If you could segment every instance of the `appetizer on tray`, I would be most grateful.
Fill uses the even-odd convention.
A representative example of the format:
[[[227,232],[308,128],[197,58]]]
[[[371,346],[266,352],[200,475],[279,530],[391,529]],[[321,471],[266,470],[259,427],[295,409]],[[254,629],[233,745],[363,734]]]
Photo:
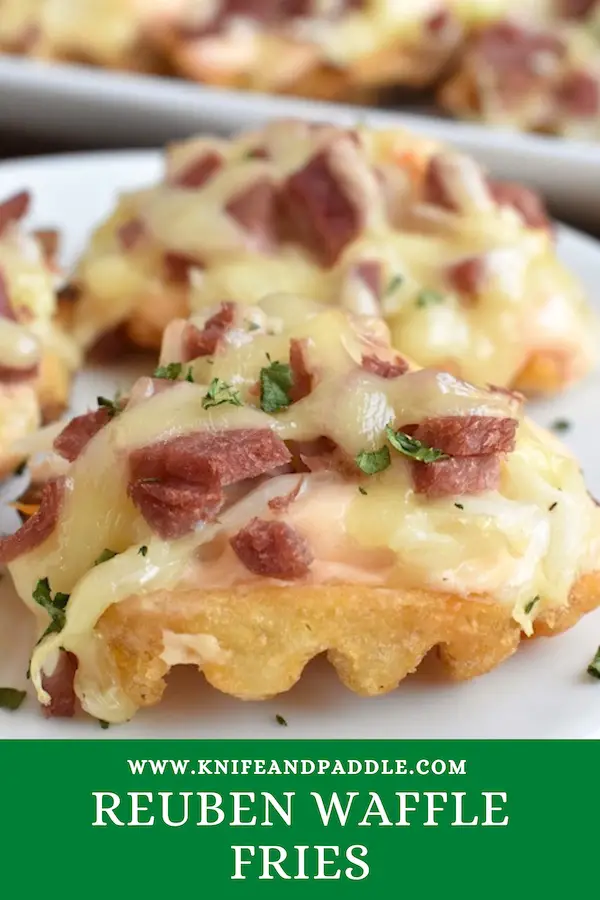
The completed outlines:
[[[73,715],[77,699],[90,715],[116,724],[160,700],[172,665],[195,664],[219,690],[246,699],[268,698],[293,686],[309,659],[324,651],[346,685],[362,695],[391,691],[435,647],[451,677],[462,680],[487,672],[515,652],[523,634],[552,634],[571,625],[600,601],[600,510],[587,492],[579,466],[554,438],[523,418],[520,396],[510,391],[475,387],[442,370],[418,369],[391,347],[383,320],[352,315],[299,297],[277,296],[255,305],[226,304],[168,327],[158,370],[135,384],[129,394],[71,421],[53,443],[60,475],[46,485],[38,511],[14,534],[0,540],[0,561],[8,563],[19,594],[39,617],[39,636],[31,660],[31,675],[42,704],[53,715]]]
[[[380,0],[228,0],[171,0],[158,11],[151,31],[156,44],[164,52],[176,71],[188,78],[209,84],[330,99],[363,100],[372,95],[375,89],[392,84],[424,85],[434,81],[452,56],[462,38],[462,28],[448,0],[412,0],[408,2],[384,2]]]
[[[144,29],[147,14],[156,7],[156,0],[51,0],[0,0],[0,51],[22,54],[41,59],[93,64],[109,68],[160,71],[161,62],[145,36]]]
[[[27,233],[22,224],[30,203],[29,194],[23,190],[0,203],[0,476],[4,476],[22,461],[26,454],[19,449],[20,441],[38,428],[40,424],[58,417],[66,408],[71,374],[80,359],[72,341],[54,323],[56,308],[56,291],[59,278],[55,263],[57,236],[54,232]]]
[[[584,1],[570,5],[588,11],[588,18],[582,21],[548,25],[509,20],[496,22],[475,31],[466,46],[455,74],[438,92],[441,106],[460,118],[472,118],[489,124],[584,139],[600,139],[600,3]]]
[[[230,141],[202,137],[173,146],[167,152],[164,179],[157,185],[122,197],[113,215],[98,229],[73,278],[81,296],[71,311],[77,338],[89,346],[112,331],[125,332],[137,346],[158,347],[167,322],[225,300],[253,304],[267,293],[281,291],[306,295],[358,314],[384,316],[390,326],[394,345],[424,366],[436,365],[479,384],[491,383],[539,393],[558,391],[586,374],[595,358],[596,331],[580,285],[557,258],[551,223],[538,196],[522,185],[492,180],[473,159],[432,141],[402,131],[380,132],[359,128],[354,131],[296,121],[279,121]]]

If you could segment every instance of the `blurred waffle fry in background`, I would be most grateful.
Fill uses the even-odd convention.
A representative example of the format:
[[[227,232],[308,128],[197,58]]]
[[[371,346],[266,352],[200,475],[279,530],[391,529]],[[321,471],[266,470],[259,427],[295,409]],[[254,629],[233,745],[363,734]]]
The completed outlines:
[[[206,85],[320,99],[403,107],[408,88],[412,102],[430,109],[432,102],[451,115],[492,125],[593,140],[600,134],[600,0],[412,0],[406,3],[395,0],[77,0],[0,0],[0,52],[35,58],[180,77]]]

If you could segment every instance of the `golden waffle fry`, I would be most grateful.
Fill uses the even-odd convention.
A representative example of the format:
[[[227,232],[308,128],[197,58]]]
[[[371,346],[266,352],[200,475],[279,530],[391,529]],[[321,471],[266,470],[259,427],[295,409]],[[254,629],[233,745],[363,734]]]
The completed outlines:
[[[20,440],[35,430],[40,424],[57,418],[66,409],[71,375],[80,358],[73,341],[54,323],[58,277],[54,256],[56,249],[50,231],[43,235],[27,234],[21,223],[31,202],[27,192],[19,192],[0,204],[0,475],[5,476],[23,460],[24,454],[19,448]]]
[[[42,638],[33,651],[30,671],[40,700],[54,716],[74,713],[76,697],[89,714],[117,724],[162,696],[165,674],[176,664],[195,664],[219,690],[251,700],[289,690],[311,658],[325,652],[348,687],[367,696],[391,690],[436,646],[452,677],[465,679],[488,671],[516,650],[522,635],[559,632],[599,603],[600,510],[587,491],[578,464],[553,436],[524,419],[518,393],[476,387],[441,370],[419,369],[393,348],[381,319],[355,316],[302,298],[279,295],[251,307],[226,303],[204,315],[171,323],[165,335],[161,363],[153,376],[139,379],[128,396],[71,421],[53,443],[64,474],[44,486],[39,508],[15,535],[0,540],[0,561],[7,562],[21,598],[38,614]]]
[[[410,3],[391,3],[378,0],[301,0],[289,3],[225,0],[214,3],[203,0],[182,0],[163,4],[150,19],[149,30],[157,44],[171,61],[174,69],[186,77],[206,84],[347,101],[365,101],[376,89],[392,84],[424,85],[433,82],[450,59],[462,36],[461,24],[447,0],[416,0]]]
[[[113,329],[123,329],[137,346],[156,348],[167,322],[225,301],[254,304],[269,292],[293,292],[358,314],[383,315],[391,328],[394,344],[421,365],[436,365],[476,382],[527,388],[530,392],[553,393],[583,377],[596,357],[596,328],[580,285],[557,258],[551,224],[540,199],[525,186],[491,180],[474,160],[436,142],[401,131],[348,130],[296,121],[281,121],[231,141],[197,137],[167,150],[165,176],[157,185],[123,196],[112,216],[97,231],[77,268],[76,281],[82,295],[73,312],[74,333],[88,347]]]
[[[47,60],[92,64],[110,68],[140,71],[160,72],[164,70],[164,64],[147,40],[144,33],[145,16],[156,6],[155,0],[79,0],[75,3],[70,0],[3,0],[0,4],[0,50]]]
[[[589,5],[589,19],[555,23],[524,22],[517,19],[495,22],[475,31],[467,43],[455,73],[439,90],[439,99],[442,106],[458,117],[477,120],[493,125],[589,140],[600,138],[600,5],[596,4],[594,9]]]
[[[244,700],[265,700],[290,689],[298,681],[307,662],[324,652],[346,687],[362,696],[374,696],[394,690],[406,676],[414,673],[427,653],[436,648],[448,677],[460,681],[485,674],[515,653],[524,635],[507,608],[487,597],[468,598],[422,590],[404,591],[349,585],[307,588],[259,588],[233,591],[203,591],[159,592],[110,607],[98,623],[98,632],[109,646],[121,688],[132,703],[141,708],[159,702],[165,688],[165,677],[174,665],[195,665],[213,687]],[[574,586],[566,609],[535,622],[535,633],[550,636],[574,625],[582,615],[597,607],[600,600],[600,573],[583,576]]]

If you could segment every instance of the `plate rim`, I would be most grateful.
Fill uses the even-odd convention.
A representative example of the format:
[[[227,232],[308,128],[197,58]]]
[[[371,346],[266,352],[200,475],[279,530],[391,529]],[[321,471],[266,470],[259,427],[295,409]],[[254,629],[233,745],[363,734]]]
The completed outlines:
[[[180,95],[180,99],[191,102],[190,111],[208,113],[227,128],[231,127],[230,104],[249,116],[258,111],[278,115],[280,110],[296,111],[305,118],[311,112],[317,119],[329,114],[335,118],[368,119],[375,123],[400,126],[428,132],[439,130],[456,133],[457,138],[480,141],[486,146],[496,145],[497,150],[510,143],[510,151],[522,150],[555,158],[556,154],[575,159],[584,157],[587,163],[595,163],[600,173],[600,145],[593,140],[565,139],[559,136],[522,132],[439,115],[417,114],[393,108],[358,105],[247,90],[242,91],[220,86],[203,84],[182,78],[113,69],[49,60],[33,59],[23,56],[0,54],[0,83],[11,78],[21,77],[21,85],[13,83],[12,87],[36,85],[41,78],[46,89],[64,89],[72,98],[88,96],[89,89],[103,84],[110,95],[125,92],[132,97],[138,92],[138,99],[161,101]]]

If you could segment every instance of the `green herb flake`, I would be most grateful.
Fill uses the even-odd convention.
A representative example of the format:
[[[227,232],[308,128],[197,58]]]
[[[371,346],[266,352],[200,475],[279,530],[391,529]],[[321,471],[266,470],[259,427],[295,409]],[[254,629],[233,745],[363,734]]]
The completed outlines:
[[[437,449],[426,446],[423,443],[401,431],[396,432],[389,424],[386,428],[386,435],[392,447],[404,455],[420,462],[429,463],[448,458],[448,455]]]
[[[214,378],[211,382],[208,391],[202,401],[202,408],[208,409],[225,404],[231,404],[237,406],[243,406],[238,391],[225,382],[218,378]]]
[[[70,595],[64,593],[58,592],[52,597],[51,591],[48,578],[38,580],[32,594],[33,600],[39,605],[46,610],[51,619],[51,621],[46,630],[41,637],[40,641],[48,635],[53,633],[57,633],[61,631],[65,625],[66,619],[65,609],[67,605]]]
[[[105,730],[109,728],[110,727],[110,723],[105,720],[101,719],[98,719],[99,724],[101,728],[101,729]]]
[[[558,503],[557,501],[556,501],[552,503],[548,508],[549,511],[552,511],[557,507]]]
[[[183,364],[179,362],[171,362],[164,366],[160,366],[156,368],[153,374],[153,377],[161,379],[171,380],[175,380],[179,379],[183,371]],[[189,369],[188,376],[191,371],[191,369]]]
[[[417,295],[416,302],[417,307],[421,308],[440,303],[444,301],[444,295],[436,290],[428,289],[424,289]]]
[[[361,494],[366,496],[367,495],[367,491],[362,485],[358,487],[358,489]]]
[[[539,595],[534,596],[524,607],[524,613],[529,616],[534,607],[539,601],[540,599]]]
[[[148,547],[146,545],[142,545],[139,549],[138,551],[138,555],[140,555],[144,557],[146,556],[148,551]]]
[[[454,503],[454,505],[457,509],[462,510],[464,510],[464,505],[460,503]]]
[[[391,463],[389,448],[384,446],[376,451],[360,451],[355,458],[356,464],[362,472],[368,475],[373,475],[383,471],[389,467]]]
[[[564,433],[570,430],[571,426],[571,422],[566,419],[557,419],[551,423],[550,428],[554,431],[558,433]]]
[[[97,398],[98,407],[106,409],[111,419],[120,413],[121,410],[119,394],[113,400],[99,395]]]
[[[19,709],[23,702],[26,696],[26,691],[9,687],[0,688],[0,708],[12,711]]]
[[[249,320],[246,321],[247,327],[247,331],[249,332],[253,332],[259,330],[260,330],[261,326],[257,323],[253,321]]]
[[[400,274],[396,274],[391,278],[384,291],[384,297],[388,297],[392,295],[401,287],[404,282],[404,277]]]
[[[23,461],[14,469],[13,474],[15,476],[21,476],[25,471],[27,467],[27,461]]]
[[[587,673],[591,676],[595,678],[600,679],[600,648],[599,646],[593,659],[590,663],[587,668]]]
[[[286,719],[282,716],[280,714],[276,714],[275,718],[277,723],[281,726],[287,727],[288,723]]]
[[[117,552],[107,548],[105,548],[94,562],[93,565],[96,566],[110,560],[119,554]]]
[[[242,155],[242,159],[246,160],[253,159],[263,159],[268,158],[267,152],[264,148],[258,147],[254,147],[245,150]]]
[[[186,381],[190,383],[194,383],[194,380],[193,371],[192,367],[188,367],[188,370],[186,375],[185,380]]]
[[[289,406],[291,402],[290,392],[293,384],[293,377],[290,365],[271,360],[267,353],[269,366],[262,368],[259,375],[260,391],[260,405],[262,410],[268,413],[275,413]]]

